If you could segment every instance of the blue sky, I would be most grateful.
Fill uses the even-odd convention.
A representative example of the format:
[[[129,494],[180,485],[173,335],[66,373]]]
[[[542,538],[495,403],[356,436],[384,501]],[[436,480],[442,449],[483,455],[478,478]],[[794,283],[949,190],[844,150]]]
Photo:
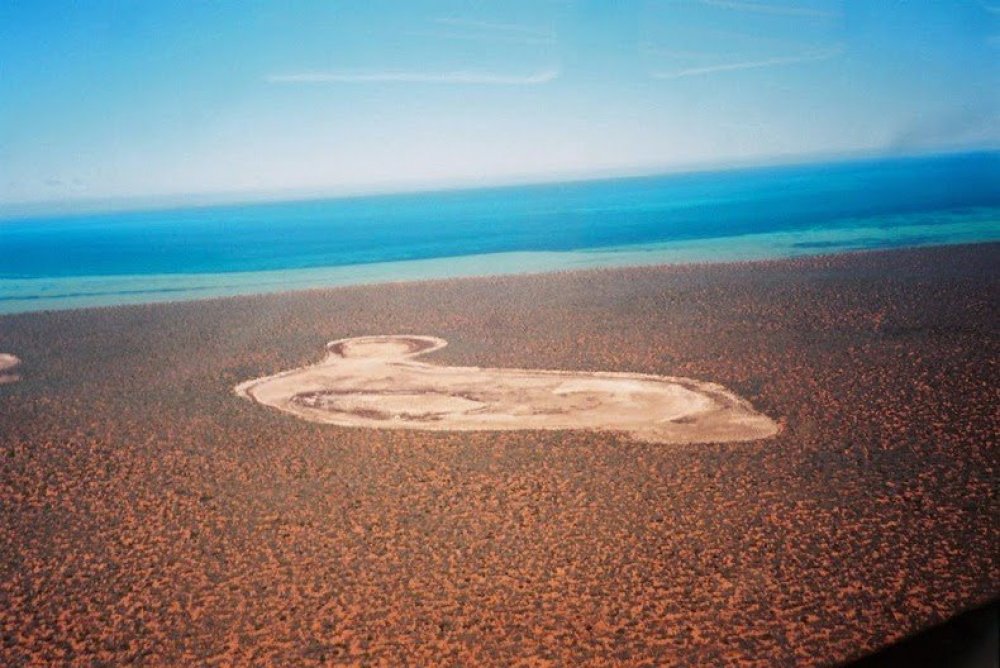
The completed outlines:
[[[230,197],[379,191],[639,172],[850,153],[901,154],[968,148],[996,148],[1000,139],[998,70],[1000,2],[996,0],[719,0],[383,2],[205,2],[0,0],[0,206],[123,198],[167,198],[222,193]]]

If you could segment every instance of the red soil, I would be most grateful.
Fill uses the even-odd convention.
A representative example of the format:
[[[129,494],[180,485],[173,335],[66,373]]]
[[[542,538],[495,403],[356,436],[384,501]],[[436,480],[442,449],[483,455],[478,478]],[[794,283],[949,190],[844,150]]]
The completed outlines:
[[[825,664],[852,658],[1000,594],[998,496],[1000,244],[721,266],[633,269],[357,288],[179,304],[0,317],[0,349],[20,356],[22,382],[0,386],[0,664],[52,663],[243,664],[379,663],[398,664]],[[785,422],[776,438],[750,443],[664,446],[597,432],[434,432],[355,429],[308,423],[233,396],[235,383],[311,362],[327,340],[372,332],[432,332],[450,341],[433,359],[440,364],[575,370],[602,369],[713,379]]]

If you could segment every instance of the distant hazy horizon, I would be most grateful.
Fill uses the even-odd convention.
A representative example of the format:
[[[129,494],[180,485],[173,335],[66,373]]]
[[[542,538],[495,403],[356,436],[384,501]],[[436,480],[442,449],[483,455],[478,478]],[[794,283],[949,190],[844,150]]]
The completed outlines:
[[[228,202],[544,182],[858,156],[878,157],[988,149],[1000,147],[997,7],[980,1],[853,3],[837,0],[654,0],[624,5],[578,0],[490,3],[440,2],[293,3],[37,2],[0,4],[0,215],[81,207],[94,210],[160,203]]]
[[[752,160],[717,163],[696,163],[672,166],[558,173],[535,175],[530,174],[487,182],[458,180],[443,182],[377,184],[362,188],[327,188],[300,190],[225,191],[205,193],[175,193],[130,197],[94,198],[76,198],[39,202],[16,202],[0,206],[0,222],[66,216],[108,215],[261,204],[289,204],[383,197],[500,189],[522,186],[554,186],[623,179],[649,178],[748,171],[771,168],[820,166],[898,160],[902,161],[954,156],[991,155],[1000,163],[1000,146],[971,149],[935,150],[902,153],[884,152],[862,152],[825,155],[777,156]]]

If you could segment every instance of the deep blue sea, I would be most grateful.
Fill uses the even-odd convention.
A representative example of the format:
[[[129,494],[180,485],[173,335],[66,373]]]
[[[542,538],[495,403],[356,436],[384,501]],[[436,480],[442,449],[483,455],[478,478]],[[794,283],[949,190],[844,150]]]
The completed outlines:
[[[878,248],[1000,240],[1000,152],[926,157],[774,167],[457,191],[0,220],[0,313],[188,299],[358,283],[653,263],[755,259]]]

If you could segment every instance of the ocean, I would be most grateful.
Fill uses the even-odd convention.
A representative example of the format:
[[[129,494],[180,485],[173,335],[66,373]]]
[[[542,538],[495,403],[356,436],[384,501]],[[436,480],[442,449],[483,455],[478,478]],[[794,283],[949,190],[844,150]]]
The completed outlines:
[[[467,190],[108,213],[0,219],[0,313],[181,300],[342,285],[478,275],[539,272],[606,266],[763,259],[880,248],[996,241],[1000,238],[1000,152],[984,152],[925,157],[770,167]]]

